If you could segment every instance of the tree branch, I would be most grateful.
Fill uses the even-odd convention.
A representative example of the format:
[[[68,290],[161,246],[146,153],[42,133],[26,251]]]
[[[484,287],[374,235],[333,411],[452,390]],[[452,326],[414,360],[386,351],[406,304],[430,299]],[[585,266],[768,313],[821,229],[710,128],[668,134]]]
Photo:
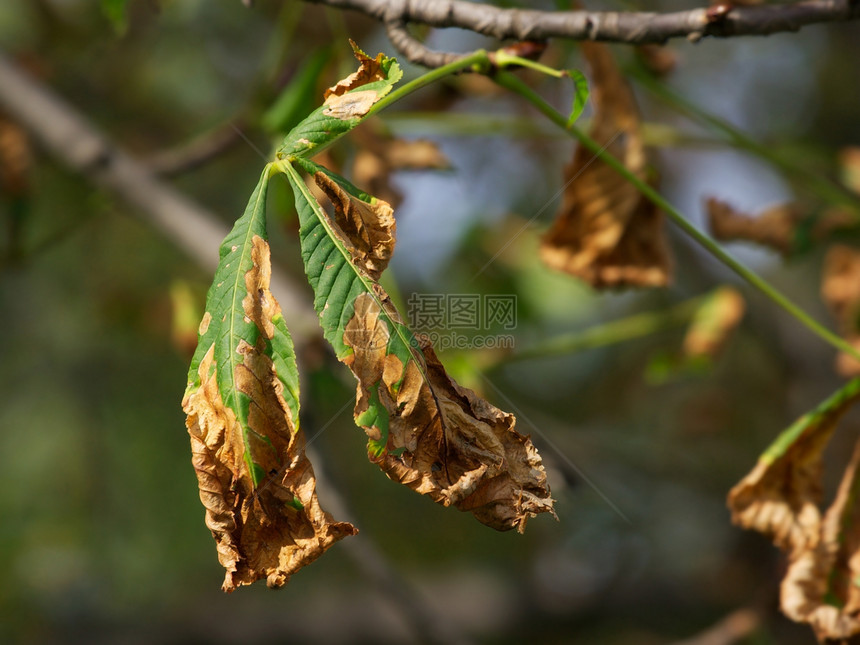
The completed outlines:
[[[305,0],[335,8],[359,11],[384,23],[393,43],[408,56],[416,55],[415,62],[437,66],[450,61],[450,55],[427,50],[404,30],[409,22],[440,28],[457,27],[499,39],[540,40],[559,38],[640,44],[645,43],[663,43],[670,39],[684,37],[695,41],[707,36],[722,38],[750,35],[764,35],[797,31],[806,25],[860,19],[860,0],[809,0],[788,4],[735,7],[729,4],[672,13],[592,11],[579,10],[554,12],[523,9],[507,9],[459,0]]]
[[[0,107],[35,135],[37,140],[68,167],[115,194],[134,207],[136,213],[164,234],[207,270],[214,272],[218,263],[218,248],[229,231],[214,215],[156,178],[150,169],[110,142],[68,104],[18,70],[4,55],[0,52]],[[286,322],[299,341],[320,335],[319,323],[305,288],[289,275],[274,268],[272,278],[272,290],[281,305]]]
[[[394,48],[412,62],[430,68],[436,68],[441,67],[462,57],[462,54],[435,51],[430,49],[409,33],[407,23],[401,19],[392,19],[385,22],[386,33]]]

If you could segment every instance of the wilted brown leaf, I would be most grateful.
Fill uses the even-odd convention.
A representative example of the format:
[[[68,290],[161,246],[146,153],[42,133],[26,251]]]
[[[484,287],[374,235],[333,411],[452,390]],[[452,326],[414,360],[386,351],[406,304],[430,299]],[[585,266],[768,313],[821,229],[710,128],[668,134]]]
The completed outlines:
[[[852,190],[856,193],[860,194],[860,146],[849,146],[842,149],[839,154],[840,172],[842,181],[844,185]]]
[[[368,435],[368,455],[391,478],[441,504],[472,512],[480,522],[502,531],[514,528],[522,532],[528,519],[541,512],[554,512],[541,460],[529,438],[514,431],[515,417],[498,409],[448,377],[428,342],[411,336],[384,290],[374,281],[370,290],[359,294],[348,306],[352,313],[344,327],[343,342],[352,351],[341,358],[358,379],[355,419]],[[359,235],[360,227],[331,226],[333,231],[352,256],[352,265],[372,279],[366,267],[374,265],[374,245]],[[366,208],[360,211],[364,230],[387,229],[382,210]],[[341,189],[330,194],[337,210],[343,198]]]
[[[792,620],[811,624],[821,642],[827,639],[844,639],[860,633],[860,591],[855,582],[860,572],[860,528],[854,516],[857,487],[856,476],[860,452],[858,443],[833,503],[824,516],[820,511],[822,455],[840,419],[860,398],[860,380],[855,380],[783,433],[762,456],[754,469],[729,492],[728,500],[733,522],[766,535],[781,549],[787,553],[789,565],[781,587],[781,609]]]
[[[810,623],[820,642],[847,639],[860,635],[860,587],[858,583],[860,572],[860,519],[857,515],[858,469],[860,462],[860,441],[858,441],[832,504],[820,524],[818,541],[790,563],[781,586],[781,606],[785,614],[794,621]]]
[[[662,215],[635,187],[581,145],[575,152],[573,161],[565,170],[566,186],[559,215],[542,241],[541,257],[550,267],[570,273],[597,287],[642,286],[662,286],[669,281],[669,257],[663,229]],[[646,160],[638,113],[632,93],[606,45],[584,41],[581,46],[592,72],[592,96],[594,115],[590,135],[643,181],[647,177]]]
[[[721,241],[748,241],[773,249],[784,255],[788,255],[795,249],[800,228],[805,227],[804,233],[813,241],[823,240],[837,230],[851,228],[857,226],[857,220],[850,212],[837,208],[827,209],[814,219],[807,206],[794,202],[783,203],[765,209],[756,215],[750,215],[737,210],[723,201],[711,197],[706,200],[706,209],[709,220],[709,226],[714,237]]]
[[[707,199],[706,206],[711,232],[718,241],[749,241],[775,250],[785,255],[789,253],[794,243],[797,225],[804,218],[805,210],[795,203],[784,203],[769,208],[754,216],[743,213],[735,209],[727,203],[712,197]]]
[[[552,505],[541,460],[530,440],[514,431],[515,417],[499,410],[469,390],[461,387],[448,377],[428,342],[421,341],[420,356],[404,364],[398,356],[387,353],[390,331],[380,315],[381,309],[376,298],[364,293],[355,302],[355,314],[347,326],[343,341],[355,352],[344,361],[359,379],[356,417],[363,420],[377,399],[388,413],[387,449],[377,461],[388,476],[441,504],[472,512],[481,522],[499,530],[516,528],[522,533],[528,518],[542,512],[552,512]],[[362,424],[370,438],[378,440],[382,434],[374,417],[372,422]],[[387,312],[392,317],[397,315],[393,309]]]
[[[450,162],[434,142],[426,139],[386,139],[381,140],[382,148],[381,153],[393,170],[404,170],[447,169],[451,167]]]
[[[736,327],[740,323],[745,311],[745,301],[741,295],[736,289],[724,286],[717,289],[714,293],[710,295],[696,313],[688,329],[683,342],[683,352],[688,357],[708,357],[712,358],[718,355]]]
[[[383,53],[379,53],[375,59],[369,57],[350,39],[354,54],[360,65],[358,70],[325,91],[324,96],[324,115],[344,120],[364,116],[379,98],[380,94],[377,90],[351,91],[360,87],[376,81],[386,80],[387,72],[383,65],[386,58]]]
[[[860,349],[860,251],[847,245],[836,244],[829,248],[824,260],[821,290],[822,298],[836,319],[841,333],[852,346]],[[838,356],[836,366],[839,373],[844,376],[851,377],[860,375],[860,362],[842,351]]]
[[[273,362],[263,350],[274,333],[272,319],[280,315],[280,309],[269,289],[271,270],[268,244],[258,236],[253,236],[253,267],[244,275],[248,294],[242,303],[245,314],[260,330],[258,346],[240,345],[239,349],[243,362],[235,371],[236,389],[250,399],[249,431],[245,437],[233,411],[224,405],[217,383],[213,343],[199,366],[200,386],[188,392],[183,402],[192,448],[192,461],[198,478],[201,500],[206,510],[206,523],[216,541],[219,560],[227,571],[223,588],[227,592],[265,577],[270,587],[280,587],[297,571],[317,558],[336,541],[357,531],[351,524],[333,521],[320,507],[316,495],[313,469],[304,452],[304,440],[283,396],[284,388],[277,376]],[[246,441],[253,447],[254,459],[268,476],[255,490],[247,459]],[[213,320],[207,311],[201,324],[201,335]]]

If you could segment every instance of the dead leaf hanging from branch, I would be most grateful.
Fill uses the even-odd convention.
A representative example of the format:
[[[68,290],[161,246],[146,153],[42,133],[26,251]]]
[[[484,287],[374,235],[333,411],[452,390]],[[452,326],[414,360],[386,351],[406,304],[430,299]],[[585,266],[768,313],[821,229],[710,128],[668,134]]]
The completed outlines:
[[[820,641],[847,639],[860,633],[860,589],[855,583],[860,573],[860,524],[854,510],[858,490],[857,469],[860,462],[860,441],[856,446],[834,501],[825,514],[820,511],[822,456],[841,418],[860,398],[860,380],[854,380],[781,434],[761,457],[753,470],[729,492],[728,501],[734,523],[767,535],[788,557],[789,564],[781,586],[781,609],[793,621],[810,624]]]
[[[855,215],[838,208],[830,208],[817,215],[810,213],[809,208],[796,202],[781,203],[765,209],[756,215],[747,214],[718,199],[711,197],[706,200],[706,210],[709,221],[709,228],[716,239],[724,242],[743,241],[751,242],[776,251],[787,257],[801,247],[801,243],[806,239],[811,242],[823,240],[836,231],[855,227],[859,224]]]
[[[565,188],[560,213],[541,243],[541,257],[549,267],[571,273],[597,288],[631,286],[663,286],[670,280],[669,255],[663,227],[663,217],[652,203],[641,195],[638,189],[581,145],[575,152],[573,161],[565,170]],[[640,129],[640,120],[633,94],[605,44],[585,42],[580,45],[592,71],[592,92],[594,115],[590,136],[644,181],[647,175],[647,162]]]

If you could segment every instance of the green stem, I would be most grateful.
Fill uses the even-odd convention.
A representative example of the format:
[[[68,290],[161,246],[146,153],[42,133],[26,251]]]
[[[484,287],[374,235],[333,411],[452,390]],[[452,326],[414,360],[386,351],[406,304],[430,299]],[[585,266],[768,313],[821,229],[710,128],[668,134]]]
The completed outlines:
[[[484,50],[478,50],[453,62],[435,69],[401,86],[378,101],[368,111],[367,116],[370,116],[384,109],[405,96],[449,75],[474,67],[476,71],[485,71],[490,65],[489,54]]]
[[[767,161],[797,182],[802,184],[828,202],[849,207],[856,212],[860,209],[860,197],[846,187],[796,164],[771,148],[758,142],[727,121],[711,114],[692,103],[655,80],[649,74],[634,69],[631,73],[632,77],[661,101],[687,116],[725,135],[734,146],[747,151]]]
[[[701,296],[685,301],[665,310],[641,313],[595,326],[585,330],[561,335],[501,357],[487,368],[490,369],[513,362],[537,358],[553,357],[611,345],[642,337],[688,324],[702,304],[711,294]]]
[[[517,93],[530,102],[542,113],[554,123],[568,132],[596,156],[630,182],[647,198],[665,212],[674,223],[715,257],[767,297],[795,318],[815,334],[832,346],[860,360],[860,353],[844,340],[820,324],[759,275],[746,267],[726,252],[712,239],[693,225],[671,204],[649,185],[634,175],[616,158],[603,150],[597,142],[573,125],[569,125],[566,118],[556,110],[531,88],[514,75],[506,72],[500,72],[494,77],[497,83]]]
[[[565,72],[547,66],[535,61],[517,56],[507,53],[503,50],[499,50],[494,53],[494,62],[497,67],[504,68],[511,66],[518,66],[533,69],[544,74],[557,78],[561,78],[565,76]]]

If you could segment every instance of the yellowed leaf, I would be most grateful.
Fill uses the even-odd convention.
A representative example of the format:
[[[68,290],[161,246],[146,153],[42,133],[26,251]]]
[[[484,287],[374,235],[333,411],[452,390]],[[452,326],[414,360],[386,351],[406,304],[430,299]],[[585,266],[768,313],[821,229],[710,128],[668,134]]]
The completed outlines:
[[[860,590],[856,584],[860,575],[860,530],[855,511],[858,490],[857,469],[860,462],[860,441],[856,446],[834,501],[825,514],[820,511],[822,455],[840,419],[860,398],[860,381],[855,380],[812,412],[799,420],[781,435],[759,460],[754,469],[729,492],[728,500],[733,522],[766,535],[787,554],[789,563],[781,588],[781,609],[791,620],[811,624],[819,640],[848,638],[860,633]]]
[[[244,275],[247,295],[241,303],[245,314],[260,330],[259,342],[254,347],[243,341],[237,349],[242,361],[235,370],[236,390],[249,398],[248,431],[244,432],[233,411],[224,405],[218,386],[213,343],[199,365],[200,386],[189,390],[183,402],[192,448],[192,460],[198,479],[201,500],[206,510],[206,523],[216,541],[219,561],[227,571],[222,589],[230,591],[264,577],[270,587],[281,587],[291,575],[317,558],[336,541],[357,531],[351,524],[335,521],[321,509],[317,500],[313,469],[304,452],[304,439],[284,397],[284,388],[265,349],[266,342],[274,337],[273,319],[280,316],[280,309],[269,289],[271,270],[268,244],[256,234],[253,238],[253,267]],[[269,475],[255,490],[247,454],[253,454],[254,463]],[[208,312],[202,324],[212,324]]]
[[[200,329],[212,319],[208,312],[204,315],[203,320],[199,320],[202,307],[202,301],[187,281],[175,280],[170,285],[169,294],[171,309],[171,339],[175,348],[183,356],[191,357],[196,349],[199,334],[205,333],[205,328],[201,333]]]
[[[840,173],[843,184],[852,190],[856,193],[860,194],[860,146],[847,146],[840,151],[839,155]]]
[[[644,286],[660,286],[668,283],[670,271],[668,250],[664,235],[662,215],[633,185],[583,147],[577,147],[572,163],[565,170],[565,189],[558,217],[541,242],[541,257],[550,267],[570,273],[597,287]],[[594,115],[590,135],[611,154],[622,161],[629,170],[643,180],[647,178],[647,163],[640,128],[639,114],[631,91],[606,45],[584,41],[581,46],[592,72],[592,96]]]
[[[708,357],[712,358],[718,355],[736,327],[740,323],[746,308],[744,299],[736,289],[723,286],[710,295],[696,313],[683,341],[683,350],[685,355],[689,357]]]

